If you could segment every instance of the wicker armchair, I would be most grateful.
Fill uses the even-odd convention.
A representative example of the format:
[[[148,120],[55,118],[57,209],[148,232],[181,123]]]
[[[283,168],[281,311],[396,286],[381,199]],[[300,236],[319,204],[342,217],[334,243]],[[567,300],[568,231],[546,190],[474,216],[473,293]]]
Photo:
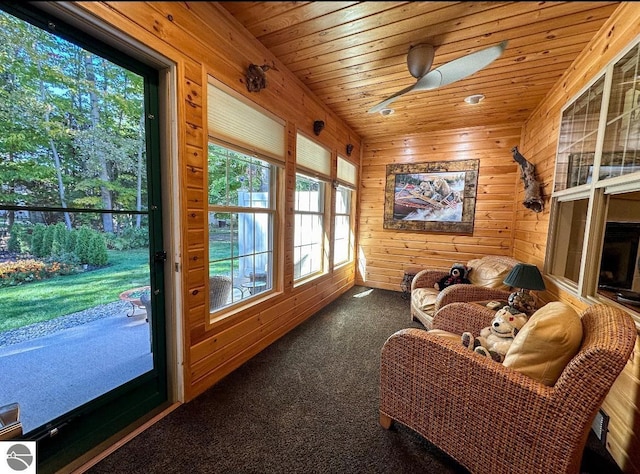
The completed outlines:
[[[382,350],[380,388],[380,424],[388,429],[396,421],[412,429],[440,448],[472,472],[511,473],[579,473],[583,450],[595,415],[613,383],[626,364],[634,347],[637,331],[632,319],[624,310],[596,304],[581,312],[582,336],[581,348],[565,367],[555,385],[547,386],[512,369],[468,350],[458,341],[419,329],[405,329],[390,336]],[[478,305],[455,303],[437,313],[433,327],[447,331],[476,330],[491,317],[491,312]]]
[[[212,311],[227,304],[230,295],[232,290],[232,280],[230,277],[222,275],[214,275],[209,278],[209,296],[210,310]]]
[[[519,261],[513,258],[505,256],[486,256],[479,259],[471,260],[466,264],[472,268],[469,275],[472,285],[465,284],[453,285],[439,291],[434,288],[434,284],[449,273],[449,269],[426,269],[417,273],[411,282],[411,318],[420,322],[428,329],[432,328],[433,315],[441,308],[452,302],[461,302],[491,300],[506,300],[511,292],[507,286],[502,284],[502,280]]]

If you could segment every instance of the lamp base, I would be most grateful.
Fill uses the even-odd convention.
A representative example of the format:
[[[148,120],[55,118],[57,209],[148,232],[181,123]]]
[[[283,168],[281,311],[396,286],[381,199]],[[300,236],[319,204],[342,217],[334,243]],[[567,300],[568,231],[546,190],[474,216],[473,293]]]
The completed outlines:
[[[511,293],[508,299],[509,306],[513,307],[517,310],[526,314],[529,316],[536,310],[535,300],[528,291],[522,289],[515,292]]]

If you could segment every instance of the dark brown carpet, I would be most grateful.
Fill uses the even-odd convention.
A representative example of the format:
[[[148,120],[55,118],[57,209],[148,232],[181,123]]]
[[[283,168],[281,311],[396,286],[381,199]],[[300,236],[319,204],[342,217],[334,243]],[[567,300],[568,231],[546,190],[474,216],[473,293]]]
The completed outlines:
[[[397,330],[407,327],[422,327],[410,321],[409,304],[398,292],[354,287],[199,397],[177,409],[88,471],[95,474],[140,473],[415,473],[465,473],[463,469],[442,452],[408,429],[398,425],[388,432],[378,425],[378,389],[380,350],[386,339]],[[600,445],[592,440],[585,454],[585,473],[616,473],[616,468]]]

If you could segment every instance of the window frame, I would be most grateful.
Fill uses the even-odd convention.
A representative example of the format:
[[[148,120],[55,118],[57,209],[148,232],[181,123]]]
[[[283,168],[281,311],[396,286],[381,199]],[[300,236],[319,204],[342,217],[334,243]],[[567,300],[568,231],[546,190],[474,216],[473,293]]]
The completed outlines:
[[[352,187],[341,184],[338,181],[334,187],[335,191],[335,205],[333,211],[333,223],[334,223],[332,244],[333,246],[332,268],[338,268],[353,262],[354,258],[354,221],[355,199],[356,191]],[[338,222],[338,217],[346,217],[348,221],[348,235],[346,240],[347,246],[347,258],[336,262],[336,251],[338,241],[337,232],[339,227]],[[349,191],[349,204],[346,209],[347,212],[343,213],[338,212],[337,208],[339,192],[341,190]]]
[[[615,68],[622,59],[636,48],[640,49],[640,35],[622,51],[582,89],[565,104],[561,111],[558,127],[559,133],[557,144],[550,218],[544,268],[548,278],[564,291],[588,303],[603,303],[620,307],[633,313],[637,323],[640,323],[640,312],[620,304],[598,293],[598,281],[604,242],[604,232],[607,221],[607,213],[610,197],[619,194],[640,191],[640,171],[634,171],[616,176],[600,178],[600,165],[610,156],[604,157],[605,137],[610,130],[606,127],[616,125],[616,119],[610,120],[608,116],[613,89],[618,85],[613,83]],[[564,115],[591,88],[599,82],[604,77],[604,86],[598,119],[591,178],[572,187],[558,182],[561,178],[567,181],[570,170],[560,171],[566,164],[558,157],[567,147],[561,149]],[[555,251],[556,244],[566,235],[559,223],[560,213],[559,208],[563,202],[587,199],[587,211],[582,253],[580,261],[579,278],[575,284],[567,278],[553,273],[556,256]],[[636,59],[638,68],[640,68],[640,60]]]
[[[270,216],[269,230],[270,254],[266,275],[267,289],[259,292],[255,291],[235,301],[232,295],[232,302],[213,311],[209,309],[209,287],[207,282],[207,295],[205,299],[209,316],[207,322],[209,326],[276,294],[282,290],[283,283],[282,258],[283,212],[284,200],[283,193],[287,143],[287,130],[286,121],[240,94],[209,74],[207,74],[207,112],[208,116],[207,151],[210,143],[271,164],[270,209],[258,208],[260,212],[268,212]],[[207,159],[207,167],[204,171],[206,176],[204,194],[207,209],[205,217],[206,233],[206,242],[209,242],[209,216],[210,212],[250,213],[256,211],[254,207],[209,205],[209,172]],[[222,102],[231,108],[230,112],[233,117],[233,126],[229,128],[214,115],[214,104],[221,93],[223,98]],[[276,141],[272,140],[275,130],[267,134],[260,132],[253,141],[251,133],[254,129],[259,128],[261,123],[266,127],[276,126],[283,134]],[[237,111],[251,109],[249,123],[238,116]],[[207,266],[204,270],[209,277],[210,254],[208,244],[204,250]],[[243,291],[243,287],[232,287],[232,292]],[[222,122],[221,133],[216,132]],[[217,112],[225,112],[218,107]]]
[[[212,224],[209,220],[209,216],[216,213],[243,214],[265,214],[269,215],[268,230],[268,242],[266,250],[244,255],[233,254],[228,258],[215,260],[215,262],[230,261],[233,275],[233,261],[252,256],[254,257],[259,254],[267,254],[267,269],[265,277],[266,286],[264,290],[251,292],[250,286],[236,286],[236,279],[232,278],[233,282],[231,302],[228,304],[209,311],[210,315],[217,318],[231,308],[243,306],[258,298],[271,294],[275,290],[278,272],[274,271],[277,267],[277,245],[279,233],[277,224],[278,220],[278,189],[282,167],[276,162],[249,150],[245,150],[238,146],[234,146],[209,136],[208,144],[214,144],[229,151],[239,153],[248,159],[257,159],[268,164],[270,172],[269,193],[269,203],[267,207],[242,206],[238,204],[212,204],[207,201],[207,228],[210,229]],[[207,251],[208,272],[213,261]],[[240,296],[236,298],[236,292],[240,292]],[[227,156],[228,160],[233,158]],[[209,277],[213,276],[209,272]],[[207,190],[207,198],[209,194]]]
[[[333,212],[326,213],[329,208],[328,203],[330,196],[329,181],[318,176],[313,176],[302,170],[296,170],[296,188],[298,185],[298,179],[301,178],[317,182],[322,188],[322,195],[317,202],[322,208],[318,211],[306,211],[297,209],[299,200],[296,190],[294,196],[293,216],[294,220],[294,230],[293,247],[292,247],[294,267],[293,280],[293,286],[296,287],[309,281],[328,273],[328,252],[330,248],[329,244],[328,233],[329,228],[327,224],[328,216],[333,214]],[[297,220],[298,216],[314,216],[318,217],[321,226],[319,243],[321,247],[320,252],[320,269],[296,276],[296,249],[304,245],[296,245]]]

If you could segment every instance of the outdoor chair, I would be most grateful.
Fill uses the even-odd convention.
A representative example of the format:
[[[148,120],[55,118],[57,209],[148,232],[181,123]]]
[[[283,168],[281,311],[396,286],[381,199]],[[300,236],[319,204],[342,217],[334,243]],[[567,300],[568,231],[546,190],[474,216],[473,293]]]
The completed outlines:
[[[210,312],[227,304],[233,285],[232,279],[230,277],[223,275],[214,275],[209,278],[209,292]]]
[[[434,317],[434,331],[413,328],[401,330],[390,337],[382,348],[380,382],[380,424],[387,429],[396,421],[417,432],[472,472],[521,474],[544,473],[579,473],[584,448],[594,419],[607,393],[629,359],[636,342],[637,330],[631,316],[623,310],[600,304],[589,307],[579,315],[572,310],[580,333],[575,345],[575,355],[559,368],[557,382],[543,383],[525,373],[528,367],[505,366],[509,353],[502,364],[462,346],[460,339],[461,331],[470,330],[476,332],[490,321],[491,313],[477,304],[454,303],[440,310]],[[562,338],[561,321],[554,328],[556,336]],[[522,332],[536,317],[537,311],[524,326]],[[519,333],[509,351],[517,344]],[[534,356],[539,356],[542,351],[534,351]]]
[[[422,270],[415,275],[411,284],[411,318],[418,321],[424,325],[426,329],[431,329],[434,314],[441,308],[452,302],[460,302],[494,300],[507,300],[511,291],[508,285],[503,284],[504,279],[519,261],[513,258],[505,256],[487,256],[471,260],[465,264],[470,269],[468,278],[472,284],[457,284],[444,288],[441,292],[435,289],[434,284],[449,274],[449,269],[438,269],[434,268]]]

